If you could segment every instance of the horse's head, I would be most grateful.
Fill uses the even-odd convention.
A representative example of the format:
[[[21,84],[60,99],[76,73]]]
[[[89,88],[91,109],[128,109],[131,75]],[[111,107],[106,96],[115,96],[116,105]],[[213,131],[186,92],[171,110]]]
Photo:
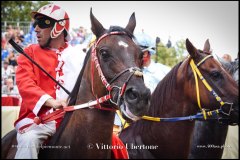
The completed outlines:
[[[239,62],[237,58],[236,60],[232,62],[228,62],[222,58],[217,56],[217,58],[223,67],[233,78],[237,83],[238,85],[239,83],[239,77],[238,73],[239,67]]]
[[[227,119],[228,124],[234,125],[239,123],[239,110],[238,91],[238,87],[236,83],[230,75],[222,67],[218,62],[218,61],[214,59],[210,52],[210,45],[208,39],[205,43],[203,51],[196,49],[188,39],[186,41],[186,48],[190,55],[190,60],[191,68],[188,73],[191,83],[191,87],[197,85],[198,89],[196,87],[196,94],[192,93],[188,96],[192,98],[192,99],[200,108],[204,108],[207,110],[214,110],[219,109],[221,119]]]
[[[91,59],[92,57],[91,75],[95,81],[100,81],[94,84],[104,84],[102,85],[96,85],[92,84],[92,92],[99,97],[105,95],[109,93],[111,97],[110,101],[123,113],[123,116],[128,118],[132,120],[136,120],[141,116],[148,110],[150,102],[150,91],[145,85],[143,80],[142,73],[140,69],[141,65],[142,54],[140,49],[137,44],[133,40],[133,32],[135,28],[136,24],[135,18],[135,14],[133,13],[126,27],[122,28],[117,26],[111,26],[109,30],[106,30],[98,20],[96,19],[91,10],[90,16],[91,18],[91,27],[92,31],[96,36],[96,42],[91,50],[92,52]]]

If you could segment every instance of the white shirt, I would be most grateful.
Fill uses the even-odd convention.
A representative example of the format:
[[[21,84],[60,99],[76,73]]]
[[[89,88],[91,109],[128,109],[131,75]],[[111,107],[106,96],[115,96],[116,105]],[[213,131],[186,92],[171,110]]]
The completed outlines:
[[[71,92],[75,84],[80,72],[82,68],[86,53],[83,52],[81,48],[80,50],[79,47],[74,47],[70,45],[65,49],[63,50],[61,56],[61,60],[64,61],[64,66],[63,64],[62,68],[64,75],[62,76],[57,76],[57,80],[62,79],[64,82],[63,86],[70,92]],[[58,90],[56,90],[56,95],[57,99],[67,99],[69,95],[61,88]]]

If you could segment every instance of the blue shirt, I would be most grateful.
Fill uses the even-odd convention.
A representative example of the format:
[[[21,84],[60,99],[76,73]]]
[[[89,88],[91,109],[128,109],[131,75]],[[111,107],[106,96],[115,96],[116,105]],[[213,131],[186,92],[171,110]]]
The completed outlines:
[[[151,62],[149,66],[148,67],[144,67],[143,69],[144,81],[145,85],[151,90],[151,94],[154,91],[157,85],[166,75],[171,69],[171,68],[165,65],[159,63],[155,63],[155,62],[151,60]]]

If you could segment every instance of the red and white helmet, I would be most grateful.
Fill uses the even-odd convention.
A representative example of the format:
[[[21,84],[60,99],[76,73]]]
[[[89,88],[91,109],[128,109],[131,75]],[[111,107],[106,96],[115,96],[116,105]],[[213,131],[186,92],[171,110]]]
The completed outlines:
[[[69,28],[70,24],[68,14],[63,9],[58,6],[54,4],[48,4],[42,7],[37,11],[32,12],[31,14],[32,18],[35,18],[36,14],[40,14],[51,18],[57,21],[54,26],[51,32],[51,38],[55,38],[59,36],[64,30],[65,29],[67,33],[67,36],[65,37],[67,41],[70,41],[71,37],[70,39]]]

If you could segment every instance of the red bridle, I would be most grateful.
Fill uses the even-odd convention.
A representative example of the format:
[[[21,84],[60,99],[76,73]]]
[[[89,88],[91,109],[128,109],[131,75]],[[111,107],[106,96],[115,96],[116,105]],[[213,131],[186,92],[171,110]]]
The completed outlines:
[[[127,33],[123,32],[116,32],[107,33],[101,36],[94,44],[91,54],[92,54],[91,65],[91,76],[92,92],[95,97],[93,86],[93,84],[94,78],[93,80],[94,68],[94,63],[97,70],[101,80],[108,92],[108,94],[100,98],[96,97],[96,100],[84,104],[73,106],[64,107],[64,110],[67,111],[74,111],[74,110],[88,107],[95,106],[91,108],[96,108],[106,110],[110,110],[114,111],[116,110],[115,108],[111,108],[101,107],[101,105],[100,104],[109,100],[110,100],[110,102],[118,106],[119,106],[120,102],[121,99],[124,93],[128,82],[133,75],[139,76],[143,76],[143,74],[139,68],[135,67],[128,68],[124,70],[119,73],[108,83],[108,82],[105,77],[100,66],[100,64],[97,56],[96,49],[101,40],[102,40],[108,36],[113,35],[123,35]],[[123,74],[127,72],[129,71],[131,73],[125,82],[122,87],[114,86],[113,86],[110,84]],[[117,102],[115,102],[110,98],[112,98],[111,93],[114,87],[119,89],[119,94],[117,100]]]

